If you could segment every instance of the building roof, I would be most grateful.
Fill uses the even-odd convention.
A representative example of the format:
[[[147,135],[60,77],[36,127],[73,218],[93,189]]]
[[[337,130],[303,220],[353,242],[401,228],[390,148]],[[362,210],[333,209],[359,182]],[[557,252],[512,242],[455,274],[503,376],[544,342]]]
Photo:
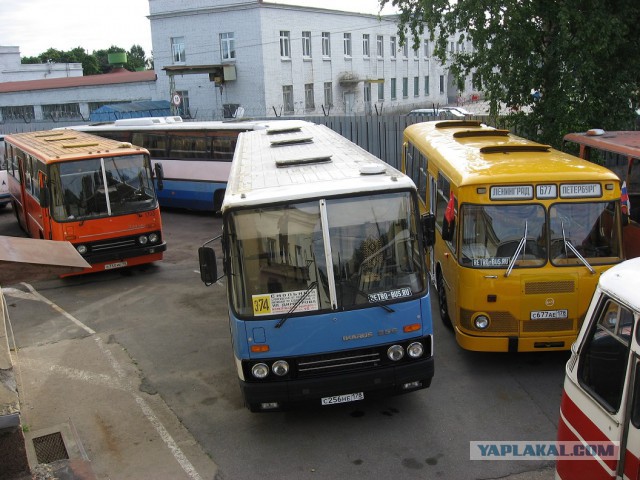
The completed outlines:
[[[6,82],[0,83],[0,93],[24,92],[27,91],[57,89],[119,84],[156,81],[157,77],[155,71],[151,70],[131,72],[125,69],[118,69],[110,73],[78,77],[71,77],[24,81]]]

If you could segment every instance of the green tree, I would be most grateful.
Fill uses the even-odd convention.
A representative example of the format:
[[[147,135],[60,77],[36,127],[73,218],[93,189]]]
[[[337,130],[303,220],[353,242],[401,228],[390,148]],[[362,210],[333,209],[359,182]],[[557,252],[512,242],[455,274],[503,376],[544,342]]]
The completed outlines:
[[[530,107],[530,113],[513,113],[510,119],[515,130],[527,136],[558,147],[564,133],[598,127],[611,130],[634,128],[640,85],[640,4],[637,0],[456,0],[379,0],[381,7],[390,2],[400,10],[399,36],[404,43],[412,36],[418,42],[418,36],[428,31],[435,44],[435,54],[440,60],[450,62],[450,70],[460,85],[463,78],[472,74],[474,88],[483,92],[490,103],[491,114],[496,114],[500,102],[514,108]],[[472,43],[473,50],[450,54],[447,47],[450,41],[461,42],[466,39]],[[532,89],[538,89],[542,96],[536,102],[531,94]]]
[[[133,71],[140,70],[145,70],[147,62],[144,49],[139,45],[133,45],[127,54],[127,64],[124,66],[129,70]]]

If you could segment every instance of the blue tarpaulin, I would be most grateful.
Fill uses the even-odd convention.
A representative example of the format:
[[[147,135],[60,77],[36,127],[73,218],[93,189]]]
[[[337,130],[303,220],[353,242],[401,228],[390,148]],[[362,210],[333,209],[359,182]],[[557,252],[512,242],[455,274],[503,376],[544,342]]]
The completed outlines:
[[[158,101],[142,101],[105,105],[97,109],[90,114],[90,121],[95,122],[114,121],[119,119],[161,116],[162,117],[171,115],[171,107],[169,101],[163,100]]]

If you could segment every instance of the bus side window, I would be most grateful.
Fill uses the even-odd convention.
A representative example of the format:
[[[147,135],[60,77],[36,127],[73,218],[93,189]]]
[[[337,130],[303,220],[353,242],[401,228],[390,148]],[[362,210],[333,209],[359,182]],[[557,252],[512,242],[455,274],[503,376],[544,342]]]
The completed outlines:
[[[634,383],[634,388],[630,418],[631,422],[636,428],[640,429],[640,365],[636,365],[636,369]]]
[[[600,403],[611,413],[617,412],[620,406],[629,355],[630,336],[633,323],[628,321],[630,313],[627,309],[609,298],[601,304],[597,323],[593,326],[581,352],[580,366],[578,377],[581,385]]]

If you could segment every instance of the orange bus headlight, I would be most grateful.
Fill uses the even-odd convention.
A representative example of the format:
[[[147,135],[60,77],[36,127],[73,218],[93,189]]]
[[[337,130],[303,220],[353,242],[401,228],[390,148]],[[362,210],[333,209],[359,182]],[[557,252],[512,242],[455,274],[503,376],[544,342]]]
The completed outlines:
[[[84,255],[88,252],[88,249],[86,245],[78,245],[76,248],[79,254]]]
[[[486,315],[482,314],[477,316],[474,320],[474,326],[479,330],[483,330],[487,329],[490,323],[489,317]]]
[[[157,243],[159,240],[159,235],[156,233],[151,233],[149,236],[149,242],[152,243]]]
[[[144,235],[143,235],[139,237],[138,241],[141,245],[145,245],[148,241],[148,237]]]

